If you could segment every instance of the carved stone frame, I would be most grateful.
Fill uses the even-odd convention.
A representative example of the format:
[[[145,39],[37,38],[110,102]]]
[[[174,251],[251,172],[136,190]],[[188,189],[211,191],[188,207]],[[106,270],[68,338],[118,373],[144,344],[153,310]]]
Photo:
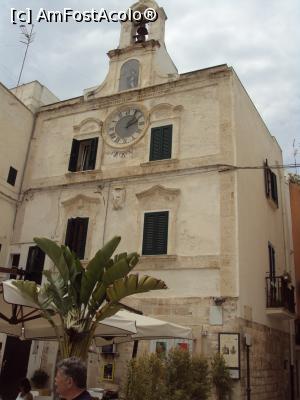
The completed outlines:
[[[157,162],[155,161],[149,161],[150,148],[151,142],[151,129],[157,127],[172,125],[172,150],[171,159],[161,160],[156,161],[158,162],[168,162],[172,161],[177,160],[179,156],[180,142],[180,136],[182,115],[183,107],[179,105],[180,106],[174,106],[170,104],[166,103],[162,103],[156,105],[151,109],[149,114],[150,116],[149,131],[147,147],[147,152],[146,150],[144,161],[142,164],[149,163],[152,164]]]
[[[95,225],[98,219],[98,215],[101,211],[100,207],[101,201],[99,197],[94,197],[83,194],[78,194],[71,197],[61,201],[61,214],[59,220],[60,221],[59,228],[59,234],[60,242],[63,243],[65,242],[66,232],[68,219],[72,218],[83,217],[89,218],[88,230],[87,235],[86,241],[85,256],[85,260],[91,258],[92,243],[93,235],[95,231]]]
[[[168,188],[161,185],[155,185],[148,189],[136,194],[138,202],[138,220],[137,222],[140,252],[142,255],[143,239],[144,213],[148,212],[169,211],[168,241],[167,255],[172,255],[176,254],[176,229],[177,215],[180,197],[180,189]]]
[[[102,162],[103,150],[103,139],[101,134],[103,123],[101,120],[94,118],[89,117],[85,119],[79,124],[73,126],[74,135],[73,138],[77,140],[85,140],[89,139],[98,138],[98,145],[96,162],[95,166],[95,170],[99,170],[101,166]],[[86,172],[84,171],[77,171],[80,172]]]

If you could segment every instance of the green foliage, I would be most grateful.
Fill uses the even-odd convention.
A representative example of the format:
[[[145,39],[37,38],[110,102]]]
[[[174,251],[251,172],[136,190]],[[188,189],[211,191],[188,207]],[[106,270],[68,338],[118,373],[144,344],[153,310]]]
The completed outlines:
[[[295,174],[289,173],[288,176],[289,182],[300,185],[300,176],[299,174]]]
[[[218,400],[226,400],[231,393],[232,392],[233,382],[230,376],[229,370],[225,363],[224,357],[218,353],[214,357],[211,364],[211,368],[212,382],[216,390]]]
[[[94,288],[98,281],[102,279],[105,269],[106,269],[112,255],[116,249],[121,239],[120,237],[115,237],[106,244],[103,248],[98,251],[94,257],[89,263],[85,271],[82,275],[81,283],[80,298],[81,302],[86,306],[94,289]]]
[[[107,294],[110,301],[117,302],[123,298],[129,295],[133,294],[146,292],[152,290],[166,289],[167,287],[164,282],[155,278],[147,276],[144,276],[139,279],[139,275],[130,275],[122,279],[116,280],[107,290]]]
[[[193,356],[191,363],[191,369],[190,374],[191,372],[190,387],[189,389],[190,393],[190,400],[204,400],[208,399],[210,394],[211,388],[211,381],[208,361],[204,357],[198,356]]]
[[[208,400],[211,387],[211,381],[209,375],[209,366],[207,361],[200,357],[191,358],[190,352],[179,349],[174,349],[163,359],[157,354],[148,354],[133,360],[129,363],[128,368],[126,387],[126,400]]]
[[[114,237],[99,250],[84,269],[77,256],[66,246],[60,246],[47,238],[35,238],[34,240],[38,245],[54,263],[54,269],[43,272],[48,281],[40,288],[35,282],[23,281],[13,281],[16,286],[41,309],[43,315],[54,328],[59,341],[62,357],[68,357],[74,355],[85,359],[95,330],[99,321],[113,315],[122,307],[118,301],[133,294],[146,292],[152,290],[165,289],[166,285],[163,281],[147,276],[139,278],[138,275],[128,275],[139,261],[139,255],[135,253],[128,254],[124,252],[112,257],[121,239],[120,237]],[[59,316],[60,326],[55,323],[54,314]]]
[[[144,355],[136,359],[131,360],[128,365],[127,379],[125,392],[127,400],[165,400],[166,396],[165,373],[166,373],[165,366],[161,359],[155,354],[144,354]]]
[[[186,351],[177,348],[170,351],[167,356],[166,363],[167,373],[166,382],[168,390],[168,398],[174,400],[189,400],[190,396],[191,370],[191,360],[190,353]]]

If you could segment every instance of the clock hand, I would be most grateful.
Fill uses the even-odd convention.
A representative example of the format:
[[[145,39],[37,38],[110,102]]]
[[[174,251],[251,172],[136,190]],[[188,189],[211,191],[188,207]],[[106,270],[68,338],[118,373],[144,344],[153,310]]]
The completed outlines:
[[[138,122],[137,118],[133,118],[135,119],[131,119],[126,125],[126,128],[128,128],[135,123]]]
[[[135,111],[132,117],[128,122],[126,125],[126,129],[130,126],[137,121],[136,117],[135,117],[138,110],[135,110]]]

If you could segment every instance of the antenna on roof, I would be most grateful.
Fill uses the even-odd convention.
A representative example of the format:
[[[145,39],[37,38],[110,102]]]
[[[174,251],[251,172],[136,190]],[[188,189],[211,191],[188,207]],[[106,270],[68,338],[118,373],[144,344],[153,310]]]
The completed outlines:
[[[24,37],[22,41],[21,39],[20,42],[26,45],[26,48],[19,76],[17,84],[17,88],[18,87],[20,82],[27,54],[29,46],[33,41],[34,39],[35,33],[33,33],[34,24],[31,25],[31,29],[32,30],[28,31],[26,26],[24,25],[20,25],[21,33]]]

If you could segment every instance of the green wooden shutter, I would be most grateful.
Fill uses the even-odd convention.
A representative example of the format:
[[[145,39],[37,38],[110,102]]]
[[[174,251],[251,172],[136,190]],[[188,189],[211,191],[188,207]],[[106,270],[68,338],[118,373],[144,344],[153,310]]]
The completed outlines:
[[[151,129],[150,156],[149,159],[151,161],[158,160],[167,159],[171,158],[172,146],[172,125],[167,125],[169,126],[165,126],[153,128]]]
[[[91,140],[91,145],[90,156],[88,162],[88,169],[91,170],[95,169],[96,160],[97,154],[98,142],[98,138],[95,138]]]
[[[17,170],[15,168],[11,167],[10,167],[8,176],[7,181],[7,182],[13,186],[15,185],[17,174]]]
[[[28,280],[33,281],[39,284],[41,283],[42,279],[42,273],[44,265],[45,255],[45,253],[37,246],[30,246],[29,248],[26,266],[26,270],[25,279]]]
[[[269,241],[268,245],[269,259],[269,272],[270,278],[275,278],[276,274],[275,256],[275,250],[272,244]]]
[[[65,244],[73,251],[75,252],[79,259],[84,259],[85,250],[89,218],[83,218],[77,217],[79,218],[72,218],[68,220]]]
[[[77,169],[77,164],[79,151],[80,141],[73,139],[72,144],[71,152],[70,157],[68,170],[72,172],[75,172]]]
[[[167,254],[168,232],[168,224],[169,214],[167,210],[162,212],[145,213],[144,218],[143,246],[142,252],[144,255]]]
[[[170,125],[162,127],[162,137],[163,135],[162,144],[162,159],[167,159],[171,158],[172,148],[172,125]]]
[[[276,174],[272,171],[270,171],[271,187],[271,192],[273,201],[275,202],[278,207],[278,201],[277,184],[277,179]]]
[[[76,223],[76,219],[71,218],[71,219],[68,220],[66,235],[65,241],[65,245],[69,247],[71,251],[74,247],[73,241],[75,228]]]
[[[79,258],[80,259],[84,259],[86,242],[88,226],[89,218],[77,218],[77,238],[76,249],[76,253]]]
[[[264,177],[265,189],[266,197],[269,197],[270,193],[269,182],[269,171],[267,159],[264,163]]]
[[[160,158],[161,153],[162,149],[162,136],[161,129],[160,127],[158,128],[152,128],[151,133],[150,153],[150,161],[159,160]]]
[[[155,246],[156,254],[167,254],[168,230],[168,218],[169,214],[166,210],[166,212],[163,212],[157,213],[156,229],[155,242]]]
[[[143,241],[143,245],[142,254],[146,255],[150,255],[153,254],[154,249],[155,231],[155,213],[146,213],[144,216],[144,224]]]

